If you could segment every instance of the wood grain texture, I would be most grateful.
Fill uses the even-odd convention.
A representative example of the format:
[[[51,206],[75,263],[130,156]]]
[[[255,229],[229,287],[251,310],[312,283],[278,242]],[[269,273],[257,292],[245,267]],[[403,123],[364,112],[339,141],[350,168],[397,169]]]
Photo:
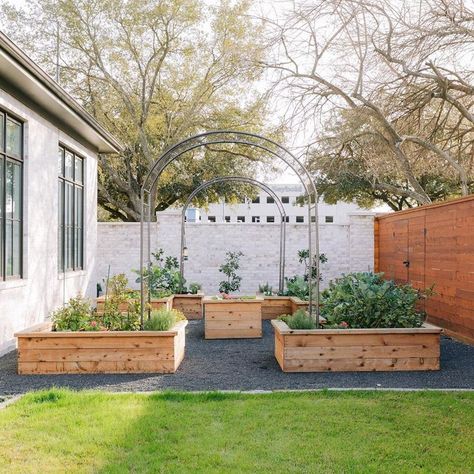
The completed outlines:
[[[426,311],[429,320],[447,330],[452,337],[474,344],[474,195],[463,198],[376,217],[375,224],[375,269],[385,273],[386,278],[393,278],[402,283],[408,282],[418,289],[434,286],[435,295],[420,303],[419,307]],[[407,269],[403,264],[404,260],[410,262]]]
[[[172,307],[182,312],[188,320],[198,320],[203,318],[202,303],[203,295],[174,295],[172,302]]]
[[[18,374],[103,373],[172,373],[176,371],[184,357],[185,347],[185,328],[188,321],[180,321],[169,331],[77,332],[51,332],[48,324],[26,330],[14,335],[18,338]]]
[[[323,330],[292,330],[282,321],[274,320],[272,323],[275,335],[275,356],[282,370],[286,372],[361,371],[395,371],[418,370],[439,370],[440,346],[440,337],[441,329],[430,325],[421,328],[405,329],[391,329]]]
[[[221,300],[219,301],[203,299],[203,303],[205,319],[205,339],[261,338],[262,336],[262,299],[249,300],[243,301]]]

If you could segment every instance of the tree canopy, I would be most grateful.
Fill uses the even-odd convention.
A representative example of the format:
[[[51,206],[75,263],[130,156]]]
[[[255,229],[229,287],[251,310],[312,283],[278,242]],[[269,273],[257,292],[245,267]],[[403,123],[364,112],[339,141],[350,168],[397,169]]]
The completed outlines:
[[[474,147],[473,134],[474,72],[472,68],[472,56],[474,36],[474,11],[471,4],[462,0],[427,0],[422,2],[381,0],[376,2],[369,0],[315,0],[294,2],[287,13],[267,20],[274,56],[264,64],[275,72],[275,86],[289,103],[289,121],[293,126],[302,128],[310,138],[306,150],[307,158],[327,201],[334,202],[339,199],[354,200],[367,207],[380,199],[396,209],[474,192]]]
[[[59,65],[60,83],[125,145],[124,152],[116,156],[100,156],[98,199],[105,216],[126,221],[137,221],[140,217],[140,189],[145,175],[163,150],[179,140],[208,129],[243,129],[256,132],[263,131],[268,111],[266,97],[257,87],[261,71],[257,66],[264,56],[261,38],[262,27],[248,15],[250,3],[245,0],[233,2],[221,1],[211,5],[197,0],[35,0],[24,6],[3,5],[1,17],[2,28],[29,54],[52,75],[56,75],[55,64]],[[166,170],[154,191],[155,210],[162,210],[176,202],[185,199],[196,186],[217,175],[252,175],[263,155],[237,147],[225,146],[191,152]],[[235,197],[234,187],[225,184],[210,191],[203,199],[214,199],[220,194]],[[278,135],[279,130],[265,130],[269,135]]]

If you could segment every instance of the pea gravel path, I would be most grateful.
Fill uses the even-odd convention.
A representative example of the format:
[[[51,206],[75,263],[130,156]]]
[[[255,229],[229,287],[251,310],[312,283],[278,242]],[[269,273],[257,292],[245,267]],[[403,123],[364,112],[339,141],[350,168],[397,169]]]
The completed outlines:
[[[444,389],[469,388],[474,389],[474,346],[466,345],[447,338],[442,338],[441,351],[441,372],[319,373],[300,373],[290,374],[281,372],[273,355],[273,333],[269,321],[264,322],[264,339],[220,340],[203,340],[203,321],[192,321],[187,325],[186,356],[177,373],[165,375],[154,374],[94,375],[58,375],[46,376],[40,375],[22,376],[16,375],[16,352],[11,352],[0,359],[0,395],[20,394],[30,390],[48,388],[52,386],[76,389],[102,389],[110,391],[202,390],[277,390],[335,388],[411,388]]]

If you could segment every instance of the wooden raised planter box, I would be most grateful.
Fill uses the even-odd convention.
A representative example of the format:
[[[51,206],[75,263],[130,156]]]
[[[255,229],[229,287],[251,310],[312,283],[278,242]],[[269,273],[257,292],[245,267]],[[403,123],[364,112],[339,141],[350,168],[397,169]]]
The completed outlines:
[[[212,339],[251,338],[262,338],[262,319],[261,310],[263,299],[259,298],[246,300],[230,299],[226,300],[218,299],[205,298],[203,300],[203,304],[205,323],[205,339]]]
[[[286,372],[366,371],[383,371],[440,370],[440,337],[441,329],[425,323],[421,328],[367,329],[347,329],[335,330],[325,329],[303,330],[291,330],[285,322],[278,320],[272,320],[275,336],[275,356],[282,370]]]
[[[292,314],[299,309],[308,309],[308,302],[307,302],[295,297],[281,296],[263,296],[262,309],[262,320],[268,320],[275,319],[284,314]]]
[[[14,334],[18,339],[18,374],[25,374],[127,373],[175,373],[184,357],[185,347],[185,328],[188,321],[179,321],[170,331],[92,331],[76,332],[64,331],[52,332],[50,323],[44,323]]]
[[[173,301],[173,296],[162,298],[152,298],[150,302],[152,309],[159,309],[163,307],[167,307],[166,308],[171,310]],[[104,310],[106,300],[105,295],[97,298],[96,302],[97,310],[100,315]],[[124,303],[119,304],[119,310],[124,312],[128,310],[129,303],[133,303],[136,299],[131,299]]]
[[[195,320],[202,319],[203,316],[202,305],[203,294],[175,294],[173,296],[172,307],[182,312],[188,320]]]

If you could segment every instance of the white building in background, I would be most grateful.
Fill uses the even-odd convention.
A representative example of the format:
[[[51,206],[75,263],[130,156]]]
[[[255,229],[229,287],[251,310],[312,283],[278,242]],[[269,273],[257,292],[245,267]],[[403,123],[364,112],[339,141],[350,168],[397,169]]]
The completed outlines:
[[[120,144],[56,83],[4,35],[0,31],[0,354],[14,347],[14,333],[45,320],[52,311],[80,292],[92,296],[96,281],[92,278],[96,257],[97,231],[97,153],[119,152]]]
[[[280,222],[280,213],[273,199],[265,191],[261,191],[253,200],[247,199],[241,203],[226,203],[224,199],[217,203],[209,204],[207,208],[188,208],[186,215],[186,221],[190,223],[251,223],[270,224]],[[303,195],[303,186],[296,184],[270,184],[269,187],[275,192],[282,202],[287,216],[287,222],[291,224],[307,224],[308,219],[307,206],[297,203],[297,199]],[[321,199],[318,205],[319,219],[320,224],[329,224],[333,223],[343,225],[349,223],[350,216],[359,213],[366,215],[370,212],[352,203],[339,202],[335,205],[326,204]]]

